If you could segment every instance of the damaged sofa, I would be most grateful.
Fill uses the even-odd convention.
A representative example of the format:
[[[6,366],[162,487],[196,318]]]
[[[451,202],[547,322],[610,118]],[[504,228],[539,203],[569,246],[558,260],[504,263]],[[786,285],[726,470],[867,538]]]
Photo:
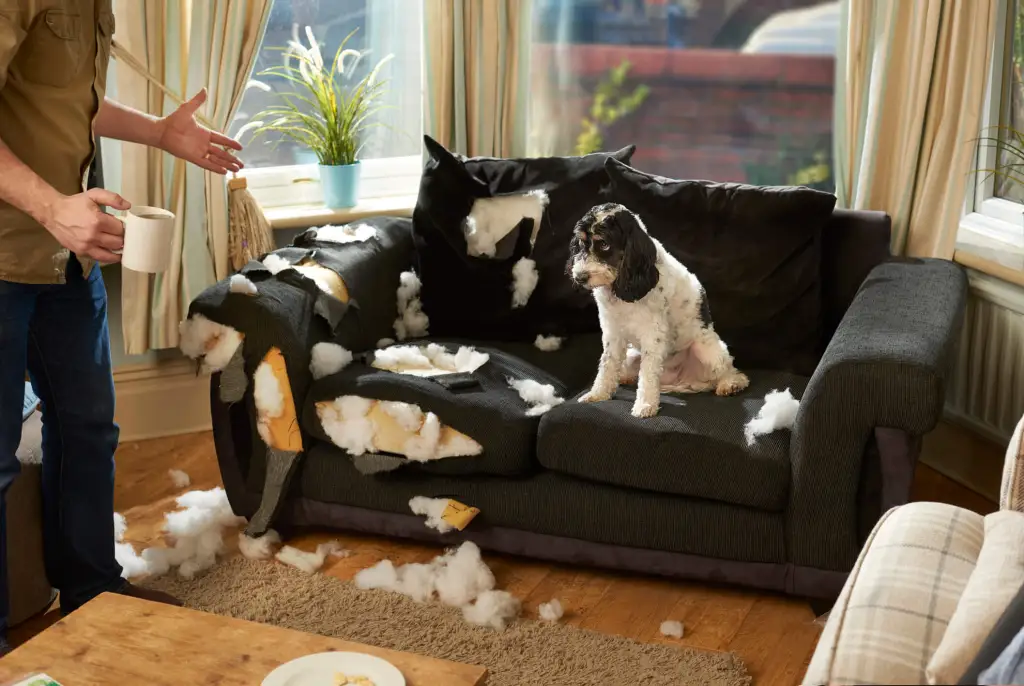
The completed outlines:
[[[191,305],[181,347],[212,371],[211,399],[217,457],[234,512],[250,519],[248,533],[305,525],[448,543],[469,539],[489,550],[562,562],[748,586],[810,597],[835,598],[881,513],[907,501],[922,438],[941,418],[947,372],[963,313],[967,282],[961,269],[947,261],[890,257],[890,219],[882,213],[835,209],[835,196],[803,188],[769,188],[653,177],[630,166],[633,148],[573,158],[504,159],[460,157],[427,138],[428,157],[413,218],[374,217],[343,227],[318,227],[201,294]],[[573,288],[564,271],[574,224],[588,208],[603,202],[623,202],[702,282],[716,329],[752,382],[737,396],[664,395],[659,416],[644,420],[629,415],[634,389],[623,386],[610,401],[585,405],[573,401],[589,388],[601,352],[601,334],[591,295]],[[743,426],[758,413],[768,392],[787,389],[801,401],[794,426],[746,443]],[[464,530],[440,534],[409,510],[414,496],[451,498],[481,511]]]

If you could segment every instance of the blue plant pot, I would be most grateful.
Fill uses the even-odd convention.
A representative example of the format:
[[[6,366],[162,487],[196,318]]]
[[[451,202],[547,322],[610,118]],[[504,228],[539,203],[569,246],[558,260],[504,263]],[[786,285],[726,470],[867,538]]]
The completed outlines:
[[[356,205],[359,197],[360,164],[358,161],[350,165],[319,165],[320,177],[325,205],[332,209],[350,208]]]

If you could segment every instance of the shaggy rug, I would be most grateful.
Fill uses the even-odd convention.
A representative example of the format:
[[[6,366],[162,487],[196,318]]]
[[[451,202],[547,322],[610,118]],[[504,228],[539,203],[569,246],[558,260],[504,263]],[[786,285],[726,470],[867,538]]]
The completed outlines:
[[[598,684],[643,684],[650,686],[689,684],[714,684],[724,686],[746,686],[752,682],[737,655],[638,642],[557,623],[520,620],[502,632],[472,626],[464,622],[459,611],[436,603],[421,604],[394,593],[358,590],[353,584],[320,574],[308,575],[280,564],[247,560],[239,556],[227,560],[190,582],[171,574],[148,582],[144,585],[174,594],[190,608],[391,649],[484,666],[489,670],[488,686],[590,686]]]

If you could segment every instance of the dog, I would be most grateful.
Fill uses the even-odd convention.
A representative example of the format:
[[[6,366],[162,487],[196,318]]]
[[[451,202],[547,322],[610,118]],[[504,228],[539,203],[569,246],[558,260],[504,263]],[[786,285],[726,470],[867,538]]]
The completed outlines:
[[[736,394],[749,386],[749,378],[737,369],[725,343],[714,330],[705,292],[698,279],[667,251],[659,241],[650,236],[639,217],[621,204],[607,203],[591,208],[574,227],[567,270],[575,284],[592,292],[598,307],[603,347],[597,374],[590,391],[578,399],[580,403],[609,400],[620,384],[637,383],[636,399],[630,414],[637,418],[652,417],[659,412],[661,392],[695,393],[713,390],[720,396]]]

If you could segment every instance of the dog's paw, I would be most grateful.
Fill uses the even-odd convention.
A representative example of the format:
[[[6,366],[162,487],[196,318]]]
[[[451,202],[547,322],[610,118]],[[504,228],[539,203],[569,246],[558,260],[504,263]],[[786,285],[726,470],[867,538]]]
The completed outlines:
[[[716,390],[716,395],[721,396],[728,396],[733,395],[747,388],[749,384],[749,379],[744,373],[736,373],[720,380],[717,385]]]
[[[659,409],[659,405],[638,401],[632,406],[631,415],[638,418],[648,418],[657,415]]]
[[[589,403],[600,402],[608,400],[612,397],[608,394],[596,393],[592,391],[585,394],[578,399],[578,402],[583,403]]]

